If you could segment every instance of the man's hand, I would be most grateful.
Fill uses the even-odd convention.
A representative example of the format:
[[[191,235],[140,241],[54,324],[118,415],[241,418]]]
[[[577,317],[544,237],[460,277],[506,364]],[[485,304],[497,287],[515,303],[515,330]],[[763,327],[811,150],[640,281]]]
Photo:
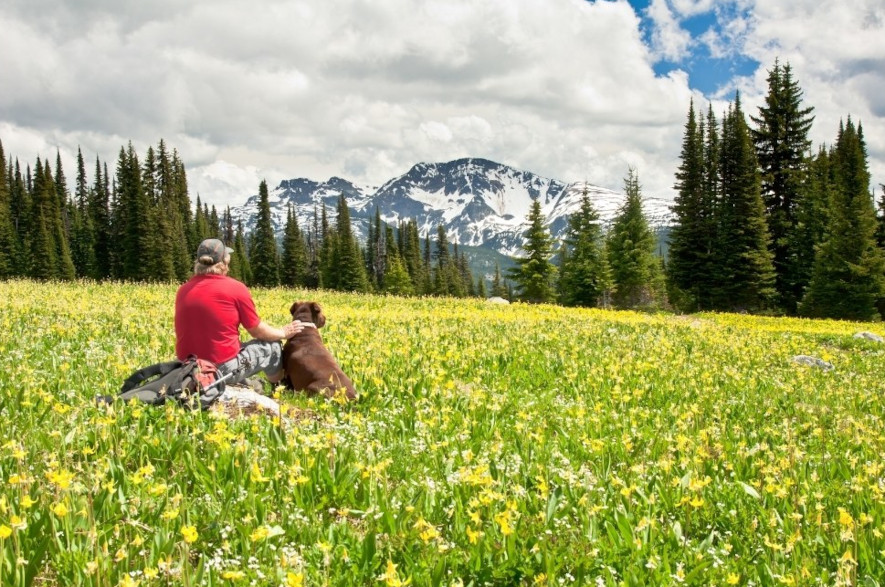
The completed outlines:
[[[303,331],[304,325],[301,321],[295,320],[290,323],[286,325],[282,328],[284,334],[283,338],[290,339],[299,333]]]

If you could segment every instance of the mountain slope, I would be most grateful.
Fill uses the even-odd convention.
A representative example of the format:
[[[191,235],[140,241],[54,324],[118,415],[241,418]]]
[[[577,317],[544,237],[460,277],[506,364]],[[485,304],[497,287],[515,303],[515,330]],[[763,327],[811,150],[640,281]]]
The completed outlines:
[[[421,236],[434,236],[439,225],[444,226],[450,242],[466,246],[487,248],[508,256],[519,255],[526,226],[525,219],[533,200],[540,199],[542,209],[554,238],[562,239],[569,215],[578,209],[582,193],[586,190],[604,222],[611,221],[623,199],[623,194],[584,183],[568,184],[484,159],[469,158],[443,163],[418,163],[404,174],[388,181],[378,188],[357,185],[336,176],[322,183],[306,179],[285,180],[270,193],[272,220],[278,233],[282,233],[288,206],[293,205],[302,228],[309,229],[324,205],[331,216],[340,194],[344,194],[351,212],[351,218],[358,237],[364,239],[377,209],[383,221],[395,226],[401,221],[416,220]],[[666,226],[671,218],[668,202],[659,198],[645,197],[646,214],[653,226]],[[243,206],[231,209],[234,220],[242,220],[248,232],[252,227],[256,218],[258,195],[249,198]]]

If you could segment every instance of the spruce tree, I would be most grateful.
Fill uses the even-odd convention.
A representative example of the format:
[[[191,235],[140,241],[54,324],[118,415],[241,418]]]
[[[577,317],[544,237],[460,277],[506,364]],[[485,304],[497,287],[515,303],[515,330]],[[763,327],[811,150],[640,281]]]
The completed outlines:
[[[241,281],[249,286],[254,282],[251,269],[242,222],[238,222],[237,229],[233,241],[232,247],[234,251],[231,256],[230,276]]]
[[[768,74],[768,90],[764,105],[759,107],[759,117],[750,117],[755,125],[752,134],[761,171],[762,196],[767,212],[767,220],[771,236],[771,245],[776,276],[776,287],[781,307],[794,314],[806,283],[803,276],[807,273],[799,262],[798,238],[796,231],[800,229],[797,215],[805,184],[806,164],[811,142],[808,136],[814,119],[812,107],[802,107],[802,91],[792,74],[790,64],[781,65],[776,61],[774,67]]]
[[[55,213],[53,206],[55,199],[55,189],[44,173],[42,162],[38,156],[35,166],[34,179],[30,182],[33,203],[28,224],[30,231],[28,241],[30,245],[28,260],[28,275],[36,279],[47,280],[57,278],[57,254],[54,239],[54,223]]]
[[[146,278],[153,281],[173,281],[177,278],[173,257],[172,219],[173,215],[167,195],[163,193],[159,162],[153,147],[149,147],[146,153],[142,171],[142,184],[147,202],[147,209],[146,216],[149,222],[145,229],[145,249],[143,253],[146,270]]]
[[[11,164],[8,170],[11,179],[10,186],[10,202],[11,220],[15,235],[14,273],[19,276],[29,275],[30,248],[30,224],[32,199],[24,180],[19,162],[16,158],[14,169]]]
[[[100,160],[96,157],[95,175],[87,204],[88,216],[94,232],[94,249],[95,265],[94,278],[103,279],[110,277],[112,273],[111,254],[111,244],[113,236],[111,225],[111,211],[110,207],[111,197],[108,182],[107,166],[105,165],[103,170]]]
[[[509,299],[508,294],[509,293],[501,274],[499,263],[495,262],[495,271],[493,275],[491,283],[490,296],[493,297],[498,297],[506,299]]]
[[[11,201],[11,184],[2,143],[0,141],[0,279],[6,279],[16,274],[15,265],[16,256],[18,252],[15,231],[12,220]]]
[[[164,141],[160,139],[157,150],[156,187],[158,191],[158,204],[168,221],[169,239],[167,246],[175,277],[182,281],[187,279],[192,271],[192,263],[197,245],[192,246],[188,238],[190,218],[190,200],[187,192],[186,177],[183,165],[177,159],[177,153],[169,154]],[[234,234],[231,226],[230,236],[224,242],[229,245],[233,242]]]
[[[856,127],[850,117],[845,124],[841,124],[835,146],[831,155],[833,181],[825,239],[818,249],[808,290],[800,305],[800,313],[806,316],[870,321],[877,316],[876,302],[883,296],[883,275],[885,271],[885,259],[875,240],[876,223],[874,206],[870,191],[870,175],[868,169],[866,149],[861,126]]]
[[[336,229],[337,241],[336,275],[337,281],[336,288],[345,291],[364,292],[368,290],[368,283],[361,251],[358,242],[354,236],[345,195],[341,193],[338,200]]]
[[[626,197],[615,218],[608,239],[607,253],[613,281],[612,303],[619,308],[653,307],[661,302],[660,262],[654,254],[656,239],[649,226],[642,209],[642,194],[637,172],[630,167],[625,182]]]
[[[821,146],[816,156],[811,158],[808,165],[801,198],[798,200],[795,213],[796,222],[791,241],[796,257],[794,262],[796,283],[802,285],[802,295],[810,282],[814,265],[816,250],[823,242],[828,224],[829,204],[831,199],[832,183],[830,157],[826,148]],[[790,312],[797,312],[798,308],[793,308]]]
[[[303,287],[305,283],[305,277],[307,270],[307,255],[305,243],[294,211],[290,203],[287,212],[287,219],[284,231],[280,275],[282,285],[293,287]]]
[[[603,236],[599,215],[592,203],[585,187],[582,194],[579,210],[569,216],[565,237],[560,253],[560,276],[558,287],[560,300],[564,305],[572,306],[595,307],[608,286],[609,276],[608,260],[602,254],[602,242]]]
[[[553,241],[545,225],[545,219],[541,209],[540,200],[534,199],[527,217],[529,226],[524,235],[525,241],[523,247],[526,256],[516,259],[517,266],[511,270],[511,277],[517,285],[519,297],[525,301],[537,303],[544,303],[553,301],[555,297],[555,281],[557,272],[556,268],[551,261]]]
[[[675,188],[677,192],[673,208],[675,219],[670,232],[669,247],[668,277],[671,300],[682,310],[710,309],[708,280],[713,268],[712,259],[713,244],[710,233],[711,220],[713,216],[712,197],[708,190],[710,186],[708,167],[705,163],[705,139],[702,126],[698,123],[693,101],[689,109],[680,156],[681,162],[677,172]]]
[[[395,255],[390,257],[388,271],[384,276],[383,285],[383,291],[390,294],[404,296],[412,295],[415,291],[410,277],[400,256]]]
[[[273,287],[279,285],[279,274],[277,246],[273,230],[268,190],[266,181],[262,180],[259,187],[259,196],[258,215],[255,228],[252,234],[249,262],[251,267],[254,285]]]
[[[72,210],[75,214],[75,219],[72,223],[71,234],[71,254],[78,276],[96,278],[95,231],[89,209],[90,194],[87,180],[85,162],[81,151],[78,146],[77,159],[77,174],[75,190],[75,205]]]
[[[721,150],[719,164],[721,199],[719,210],[719,238],[715,257],[717,282],[713,290],[713,307],[717,309],[755,311],[769,307],[774,297],[774,273],[764,206],[762,201],[756,156],[738,93],[722,124]]]
[[[118,159],[115,189],[116,206],[114,212],[114,251],[119,257],[119,262],[117,267],[119,274],[114,277],[130,280],[144,280],[149,278],[149,264],[145,264],[145,255],[153,252],[152,236],[147,228],[151,226],[150,200],[144,189],[141,170],[138,157],[131,142],[126,149],[121,148]]]

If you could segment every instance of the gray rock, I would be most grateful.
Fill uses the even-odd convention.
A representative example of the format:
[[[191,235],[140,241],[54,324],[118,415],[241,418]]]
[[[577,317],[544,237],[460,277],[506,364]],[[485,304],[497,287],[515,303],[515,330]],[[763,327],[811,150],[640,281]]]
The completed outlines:
[[[876,334],[866,331],[855,333],[854,338],[857,338],[869,340],[876,342],[885,342],[885,338]]]
[[[238,414],[248,415],[256,413],[267,413],[273,416],[280,416],[280,407],[277,401],[269,397],[260,394],[251,389],[229,385],[218,399],[216,403],[221,410],[231,416]]]
[[[807,355],[797,355],[792,358],[792,362],[802,365],[819,368],[828,371],[834,368],[832,364],[819,358]]]
[[[496,296],[492,297],[487,298],[487,303],[507,305],[511,303],[507,300],[503,298]]]

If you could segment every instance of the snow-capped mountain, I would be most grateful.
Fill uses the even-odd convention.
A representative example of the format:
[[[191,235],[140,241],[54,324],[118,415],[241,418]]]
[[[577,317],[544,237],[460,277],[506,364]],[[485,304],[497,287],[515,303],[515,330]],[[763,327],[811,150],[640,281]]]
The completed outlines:
[[[438,225],[444,225],[450,243],[488,248],[509,256],[520,254],[527,223],[526,218],[533,200],[540,200],[542,212],[555,239],[562,239],[567,225],[567,217],[579,208],[582,193],[586,191],[603,221],[611,221],[624,199],[624,194],[580,182],[571,185],[484,159],[470,158],[443,163],[418,163],[405,174],[388,181],[379,187],[359,186],[337,176],[321,183],[306,179],[285,180],[269,193],[273,225],[280,236],[285,224],[288,206],[292,205],[303,230],[312,226],[315,212],[326,206],[330,222],[335,220],[335,208],[341,193],[345,196],[358,237],[364,239],[377,209],[383,221],[395,226],[402,220],[416,220],[421,236],[435,236]],[[670,202],[645,195],[644,200],[646,214],[653,226],[667,225],[671,219]],[[253,194],[244,205],[230,210],[235,221],[242,220],[247,232],[253,228],[257,216],[258,196]]]

